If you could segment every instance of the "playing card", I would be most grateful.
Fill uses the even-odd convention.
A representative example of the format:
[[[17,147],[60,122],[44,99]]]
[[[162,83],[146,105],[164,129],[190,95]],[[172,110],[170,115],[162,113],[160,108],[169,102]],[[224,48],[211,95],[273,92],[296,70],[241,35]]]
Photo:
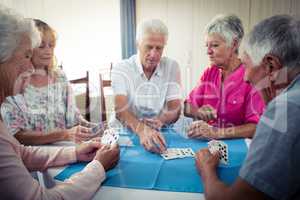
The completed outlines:
[[[96,125],[96,126],[91,129],[93,134],[95,134],[99,133],[99,131],[104,129],[104,127],[103,123],[100,122],[100,123]]]
[[[189,157],[194,157],[195,154],[191,148],[169,148],[162,154],[161,155],[162,157],[167,160],[174,159]]]
[[[119,146],[122,146],[131,147],[135,145],[133,143],[129,136],[120,135],[118,141]]]
[[[228,148],[227,144],[221,141],[213,140],[209,142],[208,143],[208,147],[210,152],[213,153],[214,153],[218,151],[220,154],[220,162],[224,164],[228,164],[229,158],[228,152]]]
[[[112,145],[116,143],[117,143],[118,139],[119,139],[119,135],[115,130],[111,129],[106,129],[104,132],[104,133],[101,139],[101,143],[104,144],[108,145]]]
[[[187,131],[190,125],[192,124],[193,120],[192,118],[185,117],[181,117],[176,121],[177,122],[173,124],[173,129],[180,135],[185,138],[188,138],[187,133]]]

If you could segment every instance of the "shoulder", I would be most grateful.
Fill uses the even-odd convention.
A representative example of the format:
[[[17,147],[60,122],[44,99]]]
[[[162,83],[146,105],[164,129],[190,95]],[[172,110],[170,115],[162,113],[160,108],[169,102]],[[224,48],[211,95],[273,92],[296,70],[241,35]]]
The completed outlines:
[[[136,63],[137,55],[134,55],[130,57],[130,58],[122,60],[114,65],[112,69],[113,72],[120,71],[125,71],[132,70],[136,67]]]

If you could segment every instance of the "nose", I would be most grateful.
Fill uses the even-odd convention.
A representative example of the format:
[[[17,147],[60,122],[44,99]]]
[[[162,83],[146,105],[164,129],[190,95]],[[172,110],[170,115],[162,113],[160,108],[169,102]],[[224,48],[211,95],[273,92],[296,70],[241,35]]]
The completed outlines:
[[[154,48],[150,50],[149,55],[152,57],[156,57],[159,53],[159,51]]]
[[[209,47],[207,47],[207,54],[210,55],[213,53],[212,49]]]

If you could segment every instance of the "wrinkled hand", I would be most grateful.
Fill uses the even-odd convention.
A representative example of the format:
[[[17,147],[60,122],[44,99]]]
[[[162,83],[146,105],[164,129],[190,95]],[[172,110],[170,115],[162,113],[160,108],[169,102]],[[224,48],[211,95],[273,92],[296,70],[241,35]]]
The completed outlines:
[[[120,153],[119,146],[116,144],[112,145],[103,145],[97,152],[94,158],[94,159],[99,161],[103,166],[105,170],[106,171],[110,169],[111,169],[116,166],[118,162],[120,157]]]
[[[163,153],[166,149],[166,142],[162,134],[159,132],[147,126],[146,125],[144,129],[140,134],[139,132],[140,142],[142,146],[144,146],[145,149],[151,152],[158,153]]]
[[[81,145],[76,146],[76,155],[77,161],[90,161],[95,157],[97,150],[101,148],[101,143],[96,141],[89,141],[85,142],[80,144]]]
[[[215,139],[219,138],[220,134],[219,133],[219,129],[210,125],[204,121],[200,120],[196,121],[194,121],[189,127],[187,131],[187,133],[188,137],[192,138],[201,139],[206,139],[210,140],[211,139]]]
[[[204,105],[197,110],[197,118],[198,118],[207,122],[211,120],[213,120],[217,118],[217,112],[212,106],[207,104],[208,105]]]
[[[82,126],[79,125],[67,130],[68,140],[73,141],[76,143],[80,143],[84,141],[87,141],[93,138],[98,135],[96,135],[92,134],[91,128],[89,128]]]
[[[144,123],[150,127],[156,130],[160,130],[164,124],[157,118],[145,118],[142,120],[143,122]]]
[[[205,179],[208,176],[212,173],[216,173],[216,167],[218,166],[219,160],[219,152],[214,153],[216,154],[211,154],[207,148],[203,149],[202,149],[197,152],[195,157],[196,165],[197,170],[201,177]]]

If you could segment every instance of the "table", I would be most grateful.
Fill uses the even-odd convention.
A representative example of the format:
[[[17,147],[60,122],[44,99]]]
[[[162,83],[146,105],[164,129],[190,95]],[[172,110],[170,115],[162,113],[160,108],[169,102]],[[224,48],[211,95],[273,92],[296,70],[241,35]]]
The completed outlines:
[[[155,190],[150,190],[134,189],[114,187],[106,186],[102,186],[96,193],[93,199],[118,199],[122,200],[129,199],[147,199],[161,198],[164,199],[176,199],[181,200],[185,199],[186,200],[201,199],[205,199],[203,194],[201,193],[179,192],[159,191]],[[58,182],[60,181],[54,180],[53,176],[54,177],[61,172],[65,168],[52,168],[47,171],[47,172],[43,174],[43,179],[45,186],[50,187],[54,186],[55,185],[60,183]],[[59,146],[66,145],[66,143],[60,143]],[[249,145],[249,140],[247,140],[245,144]],[[200,181],[199,179],[199,183],[200,185]]]

